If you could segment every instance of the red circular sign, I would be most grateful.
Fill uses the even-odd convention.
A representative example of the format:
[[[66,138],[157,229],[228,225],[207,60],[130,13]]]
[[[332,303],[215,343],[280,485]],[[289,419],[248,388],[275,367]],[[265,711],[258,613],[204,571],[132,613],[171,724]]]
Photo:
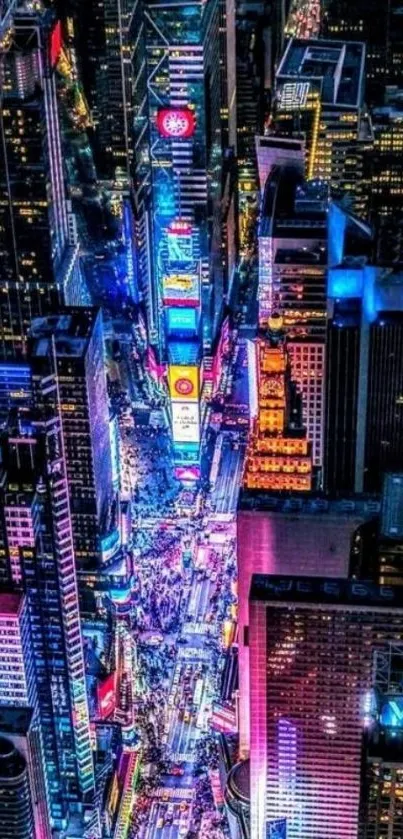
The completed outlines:
[[[175,391],[182,396],[188,396],[192,393],[193,389],[193,382],[189,379],[185,378],[181,378],[176,381],[175,386]]]

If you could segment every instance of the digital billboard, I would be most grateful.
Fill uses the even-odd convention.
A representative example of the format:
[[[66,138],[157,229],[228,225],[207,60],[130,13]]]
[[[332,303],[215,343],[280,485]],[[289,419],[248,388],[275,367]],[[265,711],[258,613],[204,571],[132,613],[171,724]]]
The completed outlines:
[[[163,278],[163,297],[165,305],[182,306],[198,306],[200,301],[200,274],[198,266],[193,265],[189,271],[167,273]]]
[[[197,402],[199,398],[199,375],[200,371],[198,366],[192,366],[170,365],[168,369],[168,376],[170,397],[174,401],[184,401]]]
[[[158,131],[161,136],[166,138],[183,139],[190,138],[194,133],[196,124],[194,111],[189,108],[162,108],[158,110],[156,122]]]
[[[176,479],[184,483],[192,483],[196,481],[200,478],[201,471],[199,466],[195,465],[189,466],[179,466],[175,467],[174,472]]]
[[[172,419],[173,439],[174,443],[199,443],[200,439],[200,418],[199,407],[197,403],[187,402],[172,402]]]
[[[390,696],[387,701],[381,707],[379,719],[380,723],[386,727],[395,728],[403,728],[403,696],[400,695],[392,698]]]
[[[168,333],[171,335],[179,335],[185,333],[188,335],[195,335],[197,331],[197,310],[193,308],[182,307],[178,308],[174,307],[167,310],[167,321]]]
[[[187,222],[180,219],[176,219],[167,227],[167,237],[168,259],[170,263],[188,264],[194,262],[193,249],[193,233],[192,226]]]
[[[52,69],[55,67],[59,60],[60,54],[62,47],[62,31],[61,22],[57,21],[51,31],[50,36],[50,62]]]
[[[97,685],[97,693],[99,713],[99,717],[102,719],[107,719],[112,714],[115,709],[116,703],[116,684],[115,673],[112,673],[102,682]]]

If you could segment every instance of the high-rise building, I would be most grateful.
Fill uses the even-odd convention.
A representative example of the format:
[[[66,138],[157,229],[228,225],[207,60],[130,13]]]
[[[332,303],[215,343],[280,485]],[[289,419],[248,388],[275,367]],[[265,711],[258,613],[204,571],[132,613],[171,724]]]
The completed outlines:
[[[364,107],[365,45],[357,42],[306,40],[290,38],[276,74],[274,127],[276,132],[288,136],[305,136],[306,178],[326,180],[339,196],[346,196],[355,212],[363,218],[369,213],[369,190],[366,175],[365,163],[366,155],[373,142],[371,124]]]
[[[28,610],[26,599],[23,595],[3,592],[0,596],[0,652],[2,664],[0,676],[0,705],[28,706],[33,702],[32,685],[32,657],[29,653],[30,637]]]
[[[87,308],[64,309],[62,314],[33,320],[30,334],[30,359],[34,382],[40,380],[49,365],[49,352],[54,348],[56,358],[57,380],[61,414],[76,561],[80,571],[95,570],[100,552],[100,539],[108,530],[110,511],[114,500],[111,447],[109,427],[109,409],[104,362],[102,313],[98,310]]]
[[[365,746],[363,765],[359,839],[398,839],[403,826],[403,807],[402,803],[403,787],[403,703],[402,690],[403,666],[402,649],[400,645],[391,643],[387,651],[379,651],[375,659],[374,674],[376,691],[371,702],[370,724],[368,728]]]
[[[331,303],[327,362],[326,455],[325,459],[326,485],[330,491],[348,492],[381,491],[383,473],[403,469],[401,428],[402,392],[401,344],[403,335],[403,315],[401,299],[402,278],[400,274],[378,272],[364,259],[347,260],[329,271],[329,296]]]
[[[78,13],[78,42],[82,80],[92,119],[95,156],[100,176],[112,179],[123,176],[127,185],[131,175],[134,157],[133,126],[134,104],[133,75],[133,47],[136,43],[138,33],[135,27],[136,8],[140,5],[132,0],[107,0],[101,3],[92,0],[80,6]]]
[[[370,105],[382,103],[386,85],[400,85],[403,71],[403,25],[399,0],[393,0],[380,6],[377,0],[358,0],[353,4],[346,0],[325,0],[323,7],[322,33],[328,38],[332,37],[338,40],[355,41],[360,40],[366,43],[367,60],[366,73],[366,98]]]
[[[368,583],[332,579],[257,575],[252,578],[249,608],[250,697],[251,731],[251,839],[265,839],[275,825],[282,826],[288,839],[313,839],[337,836],[341,839],[356,839],[358,834],[363,734],[370,721],[375,656],[386,655],[401,638],[403,598],[399,590]]]
[[[272,168],[264,153],[269,150],[263,145],[267,138],[261,138],[258,153],[263,177],[268,166],[272,171],[264,187],[258,238],[259,252],[259,326],[264,329],[274,312],[281,313],[288,354],[291,364],[291,377],[302,397],[303,420],[312,449],[313,465],[320,470],[323,465],[324,431],[324,396],[327,308],[326,290],[327,282],[327,235],[328,187],[324,181],[305,182],[299,164],[276,165]],[[289,140],[281,148],[281,141],[276,139],[276,147],[270,150],[276,155],[290,154]]]
[[[401,264],[403,260],[403,215],[402,211],[403,179],[401,160],[403,145],[403,125],[402,90],[396,87],[386,88],[384,105],[372,109],[372,120],[374,136],[374,146],[367,164],[370,176],[371,198],[370,205],[371,221],[376,231],[376,255],[378,264],[385,265]]]
[[[306,492],[312,488],[312,463],[311,450],[302,421],[301,399],[291,378],[289,358],[282,330],[282,318],[274,315],[269,322],[269,338],[258,338],[255,344],[256,356],[252,361],[256,366],[256,391],[251,400],[253,423],[246,460],[244,479],[244,486],[249,489],[290,490]]]
[[[365,760],[361,821],[359,835],[360,839],[398,839],[403,828],[403,810],[401,801],[403,794],[403,745],[400,729],[400,719],[395,729],[391,729],[388,733],[383,732],[371,738],[367,748]],[[391,699],[391,704],[396,704],[400,715],[401,711],[401,697]]]
[[[238,594],[238,641],[240,701],[239,712],[240,746],[241,756],[248,757],[250,742],[249,705],[250,691],[249,668],[249,613],[248,600],[252,574],[275,574],[313,576],[320,576],[324,573],[333,578],[347,578],[353,565],[352,549],[357,547],[356,534],[363,523],[374,516],[373,505],[357,499],[353,501],[330,501],[294,493],[290,498],[254,492],[249,493],[244,491],[241,496],[237,519],[237,534]]]
[[[24,354],[26,350],[26,339],[31,319],[55,308],[64,297],[66,277],[72,275],[72,266],[64,261],[69,248],[68,218],[65,199],[56,90],[55,67],[60,49],[61,25],[46,15],[32,10],[32,14],[16,12],[12,27],[5,36],[6,41],[0,56],[2,80],[0,91],[1,106],[0,129],[0,268],[3,290],[0,303],[0,351],[3,358]]]
[[[24,651],[24,668],[34,675],[35,698],[46,771],[46,786],[52,825],[56,828],[65,828],[71,809],[91,805],[94,788],[94,773],[85,680],[84,663],[68,485],[56,373],[50,365],[35,381],[35,413],[23,412],[13,418],[10,414],[7,431],[3,432],[2,461],[6,474],[3,483],[2,507],[6,510],[6,543],[12,569],[14,563],[22,577],[29,619],[30,637],[29,649]],[[56,366],[56,358],[50,354],[49,362]]]

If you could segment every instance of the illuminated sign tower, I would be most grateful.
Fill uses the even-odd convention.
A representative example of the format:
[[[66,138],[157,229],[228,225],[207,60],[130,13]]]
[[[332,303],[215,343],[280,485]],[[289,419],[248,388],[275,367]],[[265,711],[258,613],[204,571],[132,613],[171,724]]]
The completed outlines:
[[[269,323],[270,329],[268,338],[258,338],[256,342],[257,390],[256,409],[246,462],[244,485],[247,489],[289,490],[307,492],[312,488],[312,468],[311,449],[302,425],[301,402],[290,376],[290,364],[282,330],[282,318],[273,316]]]
[[[167,274],[177,273],[171,263],[178,261],[188,275],[201,272],[200,302],[204,328],[199,337],[205,347],[209,348],[219,325],[223,299],[221,248],[221,162],[222,152],[220,98],[220,6],[217,0],[195,1],[184,5],[179,2],[160,3],[150,0],[144,4],[146,37],[147,87],[150,133],[150,161],[152,173],[153,240],[155,277],[161,309],[165,298],[164,285]],[[173,259],[167,251],[173,223],[184,221],[193,235],[193,255],[182,249],[179,260]],[[194,291],[189,288],[189,294],[182,294],[183,306],[187,298],[195,300]]]

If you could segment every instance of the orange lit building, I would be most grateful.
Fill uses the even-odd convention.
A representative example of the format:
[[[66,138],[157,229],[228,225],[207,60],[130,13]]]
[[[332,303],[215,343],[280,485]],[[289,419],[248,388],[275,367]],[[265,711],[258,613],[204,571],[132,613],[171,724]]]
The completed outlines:
[[[290,365],[284,338],[281,331],[282,319],[275,315],[270,321],[269,337],[256,339],[257,390],[257,412],[253,425],[246,462],[244,484],[247,489],[267,489],[277,491],[281,490],[306,492],[312,489],[312,464],[311,447],[302,424],[301,399],[290,377]]]

